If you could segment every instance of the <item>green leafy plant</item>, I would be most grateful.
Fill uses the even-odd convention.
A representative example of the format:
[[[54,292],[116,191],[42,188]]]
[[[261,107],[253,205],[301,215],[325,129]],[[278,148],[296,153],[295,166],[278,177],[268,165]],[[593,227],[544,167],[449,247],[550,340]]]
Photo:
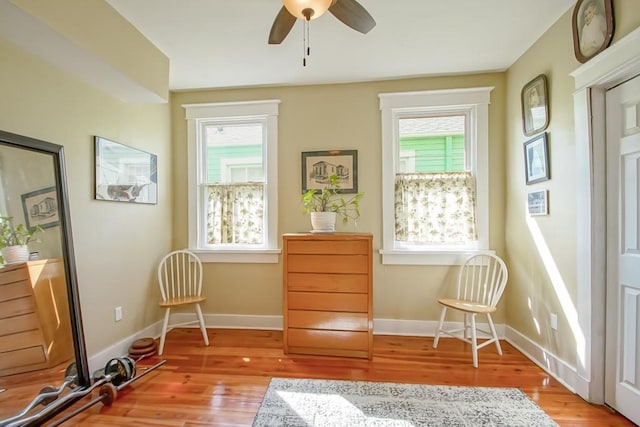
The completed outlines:
[[[310,189],[301,196],[301,199],[306,213],[317,212],[335,212],[344,224],[353,219],[355,224],[360,216],[359,203],[364,194],[361,192],[346,197],[340,192],[341,188],[338,176],[334,174],[329,176],[329,180],[325,186],[320,189]]]
[[[13,221],[13,217],[0,217],[0,248],[11,246],[18,246],[25,245],[32,241],[40,241],[35,236],[36,233],[44,231],[41,226],[36,226],[30,229],[23,224],[14,225]]]

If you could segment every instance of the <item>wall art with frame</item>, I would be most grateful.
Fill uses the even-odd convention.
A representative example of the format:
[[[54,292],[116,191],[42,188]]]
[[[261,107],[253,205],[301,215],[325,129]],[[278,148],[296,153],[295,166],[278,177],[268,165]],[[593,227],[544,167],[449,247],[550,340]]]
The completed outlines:
[[[527,210],[530,215],[548,215],[548,190],[542,189],[528,192],[527,197]]]
[[[572,26],[574,51],[576,59],[580,62],[584,63],[608,47],[612,40],[614,32],[613,5],[613,0],[578,0],[574,8],[572,18]]]
[[[302,194],[311,189],[321,189],[328,183],[329,177],[334,174],[338,176],[341,188],[340,193],[358,193],[358,173],[357,150],[329,150],[327,151],[322,151],[302,152]]]
[[[544,74],[540,74],[530,81],[522,89],[521,96],[523,132],[526,136],[531,136],[544,130],[548,127],[549,121],[549,105],[548,98],[547,79]]]
[[[157,156],[153,154],[112,141],[101,137],[95,136],[95,200],[101,200],[134,203],[157,204]]]
[[[524,143],[524,152],[525,172],[526,184],[528,185],[550,179],[549,157],[548,150],[547,133],[545,132],[529,140]]]
[[[25,226],[29,229],[39,226],[43,228],[49,228],[59,225],[58,200],[55,186],[53,186],[26,193],[21,195],[22,202],[25,219]]]

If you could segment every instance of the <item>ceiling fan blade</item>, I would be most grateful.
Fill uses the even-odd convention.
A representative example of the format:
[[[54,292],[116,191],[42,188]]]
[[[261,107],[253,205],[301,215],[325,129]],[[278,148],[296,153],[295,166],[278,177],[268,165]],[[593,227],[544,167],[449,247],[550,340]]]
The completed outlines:
[[[355,0],[336,0],[329,10],[334,16],[346,25],[357,31],[365,34],[375,27],[376,23],[372,16],[368,13],[366,9]]]
[[[280,10],[273,23],[269,36],[268,44],[280,44],[284,40],[291,30],[297,18],[290,14],[284,6]]]

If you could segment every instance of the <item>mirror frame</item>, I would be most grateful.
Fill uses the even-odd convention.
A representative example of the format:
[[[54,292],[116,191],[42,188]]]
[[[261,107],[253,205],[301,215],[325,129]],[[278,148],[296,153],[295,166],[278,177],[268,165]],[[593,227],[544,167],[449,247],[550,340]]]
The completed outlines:
[[[0,144],[17,148],[51,155],[54,163],[54,171],[58,196],[58,207],[61,230],[60,231],[62,250],[64,261],[64,269],[66,276],[67,291],[70,313],[71,331],[73,336],[74,352],[78,378],[77,388],[88,388],[91,384],[86,346],[84,336],[74,253],[68,199],[68,192],[64,156],[64,146],[0,130]],[[46,415],[46,419],[50,418],[72,404],[76,399],[70,399],[67,404],[63,405]],[[45,420],[40,418],[39,423]]]

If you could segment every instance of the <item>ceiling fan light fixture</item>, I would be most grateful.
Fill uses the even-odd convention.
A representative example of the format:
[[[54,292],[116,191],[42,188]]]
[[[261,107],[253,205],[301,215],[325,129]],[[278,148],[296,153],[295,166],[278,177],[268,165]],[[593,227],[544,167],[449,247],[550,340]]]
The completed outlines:
[[[291,15],[295,16],[296,18],[308,20],[309,19],[316,19],[325,13],[333,3],[333,0],[283,0],[284,5]],[[310,9],[313,13],[308,13]]]

